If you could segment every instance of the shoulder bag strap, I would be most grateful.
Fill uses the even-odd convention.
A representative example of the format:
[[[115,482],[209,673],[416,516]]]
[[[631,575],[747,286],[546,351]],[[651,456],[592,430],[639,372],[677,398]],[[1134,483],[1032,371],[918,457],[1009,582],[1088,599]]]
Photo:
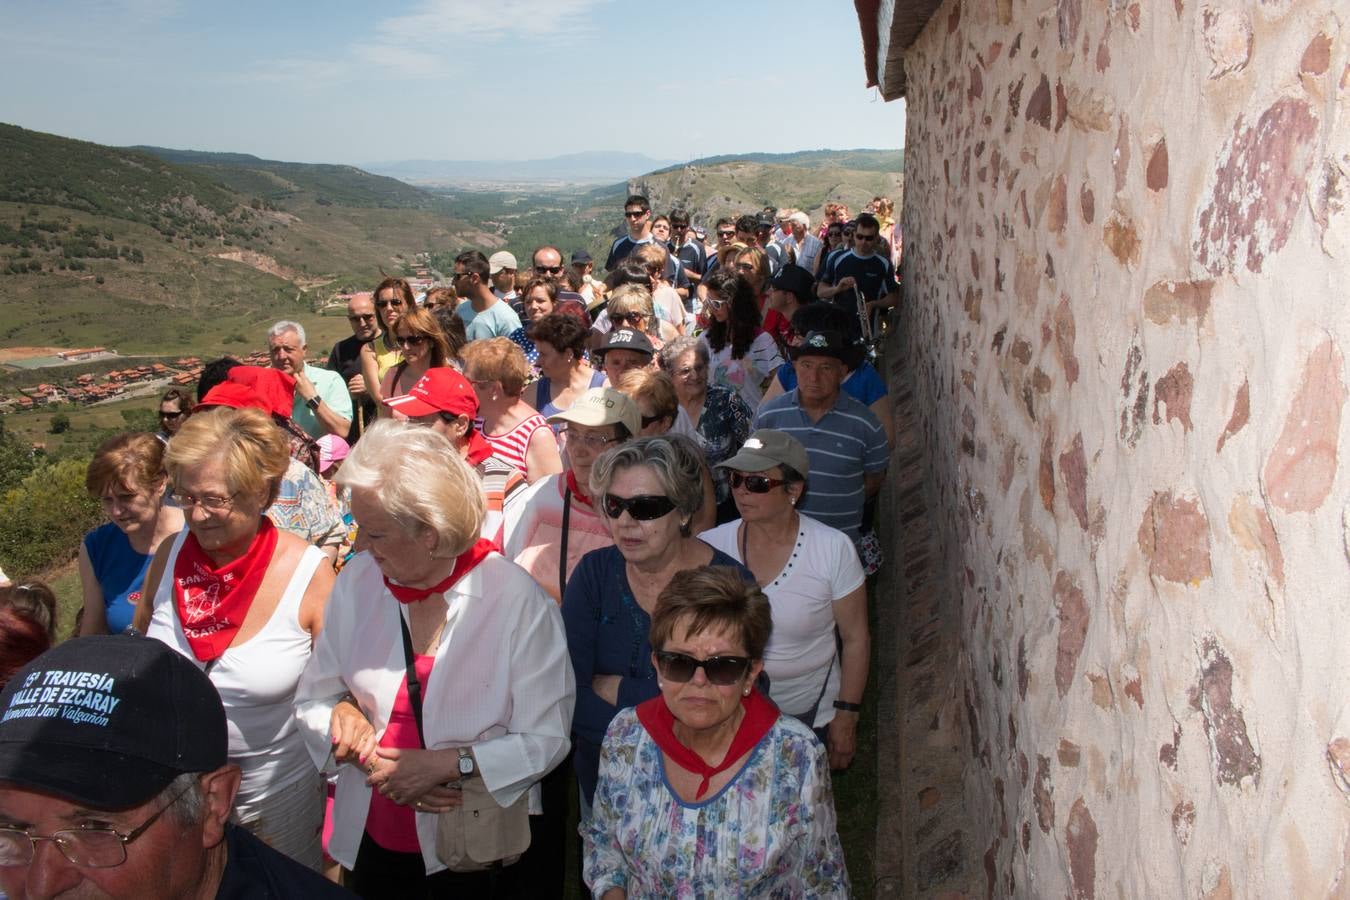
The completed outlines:
[[[419,736],[419,741],[422,747],[426,747],[423,727],[423,710],[421,685],[415,669],[415,659],[409,627],[400,609],[398,613],[401,627],[407,677],[407,689]]]
[[[559,563],[559,604],[563,600],[567,578],[567,549],[569,532],[571,500],[572,496],[570,487],[565,489],[563,514],[561,528]]]

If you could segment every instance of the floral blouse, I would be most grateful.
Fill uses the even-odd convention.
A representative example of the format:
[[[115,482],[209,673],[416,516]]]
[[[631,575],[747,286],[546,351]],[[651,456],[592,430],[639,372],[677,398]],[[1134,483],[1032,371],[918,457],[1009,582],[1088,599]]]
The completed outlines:
[[[850,888],[838,834],[826,754],[823,746],[804,724],[782,715],[724,789],[702,802],[684,802],[670,788],[661,751],[642,725],[632,707],[615,717],[605,737],[592,818],[578,828],[584,840],[583,876],[596,899],[615,886],[625,889],[629,898],[701,898],[706,897],[847,898]]]
[[[733,456],[745,442],[752,430],[751,424],[752,416],[751,410],[736,392],[720,385],[709,384],[701,414],[696,428],[701,438],[708,466],[712,469],[717,501],[720,505],[730,497],[730,487],[726,470],[714,468],[716,464]]]

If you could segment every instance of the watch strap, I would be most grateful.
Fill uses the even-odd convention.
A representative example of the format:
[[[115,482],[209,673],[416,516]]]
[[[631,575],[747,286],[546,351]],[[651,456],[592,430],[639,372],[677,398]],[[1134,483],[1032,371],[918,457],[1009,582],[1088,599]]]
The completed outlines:
[[[851,703],[840,700],[835,700],[833,705],[836,710],[851,712],[860,712],[862,707],[860,703]]]

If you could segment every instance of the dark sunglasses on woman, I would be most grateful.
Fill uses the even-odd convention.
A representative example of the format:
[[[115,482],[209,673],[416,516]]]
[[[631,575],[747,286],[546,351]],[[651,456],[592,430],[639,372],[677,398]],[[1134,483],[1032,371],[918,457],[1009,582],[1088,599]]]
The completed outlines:
[[[743,678],[748,670],[751,662],[750,658],[738,656],[716,656],[700,659],[681,653],[672,651],[656,651],[654,655],[662,678],[674,682],[685,683],[692,679],[696,670],[702,667],[709,682],[715,685],[725,686],[735,684]]]
[[[767,493],[772,489],[786,484],[784,480],[771,478],[767,476],[756,474],[748,474],[737,471],[733,471],[730,476],[730,483],[734,489],[743,488],[752,493]]]
[[[665,516],[675,509],[675,504],[667,497],[660,495],[642,495],[626,498],[606,493],[603,498],[603,507],[607,518],[616,519],[626,510],[635,521],[651,521]]]

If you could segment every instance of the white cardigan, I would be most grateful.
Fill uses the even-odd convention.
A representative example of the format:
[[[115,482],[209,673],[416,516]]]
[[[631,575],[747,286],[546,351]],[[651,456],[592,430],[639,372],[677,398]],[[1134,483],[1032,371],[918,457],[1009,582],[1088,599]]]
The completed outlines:
[[[485,785],[500,805],[511,805],[567,754],[575,696],[575,684],[559,608],[522,568],[493,552],[446,594],[447,620],[431,675],[423,689],[425,739],[431,749],[471,746]],[[380,569],[365,551],[352,560],[340,574],[327,607],[324,625],[296,692],[296,715],[310,755],[321,770],[331,763],[331,713],[338,699],[350,690],[380,736],[384,731],[406,668],[399,623],[400,605],[384,586]],[[349,869],[355,864],[372,793],[360,768],[346,764],[339,768],[329,855]],[[416,826],[428,874],[446,868],[435,856],[436,814],[417,813]]]

